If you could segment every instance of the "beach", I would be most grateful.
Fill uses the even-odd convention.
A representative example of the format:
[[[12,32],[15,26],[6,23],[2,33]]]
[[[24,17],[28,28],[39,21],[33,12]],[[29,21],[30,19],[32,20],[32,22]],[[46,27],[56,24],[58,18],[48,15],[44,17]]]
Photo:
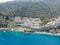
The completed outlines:
[[[56,33],[52,33],[42,32],[33,32],[37,34],[42,34],[54,36],[60,36],[60,33],[54,34]]]

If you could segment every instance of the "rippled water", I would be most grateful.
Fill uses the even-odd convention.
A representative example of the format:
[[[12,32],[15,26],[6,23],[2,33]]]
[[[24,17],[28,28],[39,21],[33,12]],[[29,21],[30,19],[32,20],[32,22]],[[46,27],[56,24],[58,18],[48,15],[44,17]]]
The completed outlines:
[[[60,37],[49,36],[47,35],[35,34],[26,34],[19,32],[0,32],[0,45],[60,45]]]

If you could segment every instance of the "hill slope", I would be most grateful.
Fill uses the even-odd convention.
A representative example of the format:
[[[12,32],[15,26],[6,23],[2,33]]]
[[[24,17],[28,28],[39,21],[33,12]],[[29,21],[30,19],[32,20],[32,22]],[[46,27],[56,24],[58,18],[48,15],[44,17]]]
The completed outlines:
[[[0,16],[3,15],[18,16],[24,17],[28,16],[26,17],[36,17],[43,18],[47,17],[48,18],[55,17],[60,15],[60,13],[57,8],[56,8],[53,6],[43,2],[21,2],[15,1],[13,2],[1,3],[0,6]]]

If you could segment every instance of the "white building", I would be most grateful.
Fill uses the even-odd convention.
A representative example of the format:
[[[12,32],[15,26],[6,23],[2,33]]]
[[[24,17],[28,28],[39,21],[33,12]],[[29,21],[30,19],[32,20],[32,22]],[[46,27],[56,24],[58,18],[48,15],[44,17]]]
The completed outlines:
[[[60,23],[60,18],[56,19],[55,20],[56,25],[58,23]]]
[[[14,25],[22,25],[23,22],[22,21],[20,17],[15,17],[14,20]]]
[[[48,22],[45,26],[54,26],[55,25],[55,21],[50,21],[52,22]]]
[[[21,20],[24,22],[28,22],[29,20],[29,18],[25,17]]]
[[[24,27],[36,28],[40,28],[40,26],[41,20],[38,18],[30,18],[24,17],[21,21],[21,18],[19,17],[15,17],[15,21],[14,19],[15,23],[15,25],[20,25]]]
[[[38,18],[29,18],[25,17],[25,19],[24,17],[22,21],[24,22],[23,25],[24,26],[32,28],[40,28],[40,26],[41,20]]]
[[[56,20],[55,18],[55,21],[48,22],[46,25],[47,26],[57,25],[56,26],[60,25],[60,18],[59,16]]]
[[[55,24],[56,26],[60,26],[60,18],[59,16],[56,20],[55,18]]]

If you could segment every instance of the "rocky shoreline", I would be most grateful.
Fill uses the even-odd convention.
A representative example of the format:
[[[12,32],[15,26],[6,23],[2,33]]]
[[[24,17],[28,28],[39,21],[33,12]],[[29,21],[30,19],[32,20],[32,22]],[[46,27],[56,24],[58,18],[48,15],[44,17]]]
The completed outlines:
[[[18,32],[22,32],[26,34],[32,33],[33,34],[42,34],[54,36],[60,36],[60,33],[53,33],[43,32],[31,31],[26,31],[22,28],[0,28],[0,32],[4,32],[13,31],[11,32],[15,31]]]

